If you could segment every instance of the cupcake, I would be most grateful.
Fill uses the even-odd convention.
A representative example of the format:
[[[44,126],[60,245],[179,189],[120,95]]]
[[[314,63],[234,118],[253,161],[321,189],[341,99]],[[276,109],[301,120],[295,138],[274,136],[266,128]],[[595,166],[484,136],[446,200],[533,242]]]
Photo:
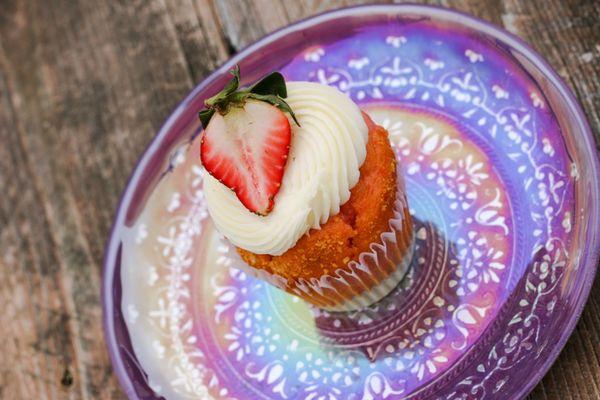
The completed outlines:
[[[401,175],[385,129],[375,124],[348,96],[329,86],[310,82],[285,82],[279,73],[273,73],[248,89],[239,89],[239,69],[231,71],[234,77],[224,90],[206,101],[207,108],[199,114],[205,129],[201,142],[201,160],[208,173],[204,188],[208,209],[216,227],[232,246],[232,254],[241,268],[321,308],[333,311],[345,311],[363,308],[386,296],[404,276],[412,255],[413,233]]]

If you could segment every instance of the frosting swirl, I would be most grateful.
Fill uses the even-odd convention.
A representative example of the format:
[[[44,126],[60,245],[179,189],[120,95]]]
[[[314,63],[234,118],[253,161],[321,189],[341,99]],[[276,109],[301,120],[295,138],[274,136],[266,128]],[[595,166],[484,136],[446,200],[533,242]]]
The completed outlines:
[[[366,158],[366,145],[368,138],[368,129],[358,106],[346,95],[334,88],[321,84],[306,82],[287,82],[287,102],[295,113],[301,126],[299,127],[290,120],[292,131],[292,140],[281,188],[276,197],[273,210],[266,216],[259,216],[246,209],[231,190],[206,173],[204,188],[209,212],[218,230],[236,246],[258,254],[281,255],[296,244],[299,239],[312,228],[318,228],[339,211],[341,206],[349,199],[351,190],[360,178],[359,169]]]

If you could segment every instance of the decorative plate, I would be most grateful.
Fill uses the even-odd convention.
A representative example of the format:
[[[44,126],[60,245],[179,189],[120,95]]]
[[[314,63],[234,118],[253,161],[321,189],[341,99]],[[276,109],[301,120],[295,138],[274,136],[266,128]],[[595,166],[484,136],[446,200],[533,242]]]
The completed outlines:
[[[292,399],[325,400],[521,398],[527,394],[546,372],[575,326],[593,281],[599,248],[599,169],[590,130],[575,100],[551,68],[534,52],[514,36],[474,18],[448,10],[412,5],[358,7],[330,12],[279,30],[242,51],[197,87],[172,114],[140,160],[123,195],[106,253],[103,295],[106,336],[115,371],[131,399]],[[271,71],[280,70],[288,80],[307,80],[332,85],[351,96],[375,121],[387,128],[405,174],[411,212],[416,225],[415,253],[409,274],[389,296],[367,310],[349,313],[323,312],[236,269],[206,210],[198,152],[199,123],[197,113],[205,99],[229,79],[227,71],[238,62],[248,83]]]

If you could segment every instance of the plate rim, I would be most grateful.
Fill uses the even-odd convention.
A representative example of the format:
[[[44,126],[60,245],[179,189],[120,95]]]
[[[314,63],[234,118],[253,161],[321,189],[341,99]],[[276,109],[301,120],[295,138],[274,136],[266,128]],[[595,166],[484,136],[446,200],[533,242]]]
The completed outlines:
[[[189,94],[176,106],[143,151],[132,170],[119,199],[104,250],[103,263],[101,278],[101,295],[103,330],[105,341],[112,367],[121,387],[129,398],[137,398],[133,383],[130,379],[122,359],[118,356],[119,344],[115,334],[113,320],[115,306],[112,296],[112,292],[115,275],[115,259],[119,252],[120,242],[116,237],[117,230],[124,222],[126,212],[130,205],[137,184],[148,162],[160,147],[164,138],[189,104],[194,98],[217,79],[228,72],[231,67],[258,49],[266,46],[284,36],[298,30],[311,27],[327,21],[350,16],[413,13],[425,14],[445,20],[449,20],[470,30],[482,32],[496,39],[517,51],[538,68],[542,74],[557,90],[564,103],[564,107],[577,121],[577,130],[582,132],[583,154],[591,165],[591,203],[599,205],[590,209],[590,225],[598,228],[587,230],[588,251],[580,262],[580,268],[584,268],[584,276],[579,295],[575,300],[573,312],[559,338],[553,345],[542,365],[517,392],[517,398],[523,398],[533,390],[554,363],[574,330],[588,299],[598,267],[600,255],[600,162],[593,133],[581,106],[572,91],[549,63],[524,40],[512,33],[489,22],[469,14],[454,9],[431,5],[403,4],[368,4],[335,9],[312,15],[268,33],[230,57],[191,90]]]

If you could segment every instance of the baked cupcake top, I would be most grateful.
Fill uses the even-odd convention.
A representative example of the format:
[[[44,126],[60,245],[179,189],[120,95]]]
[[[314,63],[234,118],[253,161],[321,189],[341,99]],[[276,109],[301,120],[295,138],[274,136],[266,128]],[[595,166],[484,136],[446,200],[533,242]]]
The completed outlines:
[[[321,84],[306,82],[287,82],[287,96],[285,100],[294,113],[298,123],[293,123],[292,114],[286,114],[291,131],[287,161],[284,165],[280,188],[274,197],[272,207],[266,215],[259,215],[248,208],[240,199],[240,195],[211,175],[206,176],[204,189],[209,212],[218,230],[236,246],[257,254],[281,255],[296,244],[299,239],[311,229],[318,227],[340,211],[340,206],[349,200],[351,190],[358,182],[360,176],[359,169],[365,160],[368,128],[357,105],[346,95],[334,88]],[[256,119],[251,113],[253,104],[249,103],[246,124],[262,124],[265,117],[256,112]]]

